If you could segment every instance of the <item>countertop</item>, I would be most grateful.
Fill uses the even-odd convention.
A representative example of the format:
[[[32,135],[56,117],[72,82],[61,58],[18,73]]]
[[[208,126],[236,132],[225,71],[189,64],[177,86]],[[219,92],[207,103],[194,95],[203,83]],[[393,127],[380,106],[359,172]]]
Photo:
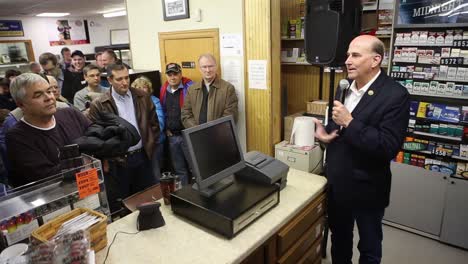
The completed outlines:
[[[239,263],[274,234],[323,191],[326,181],[324,177],[290,168],[287,180],[287,185],[280,193],[280,203],[275,207],[262,216],[232,239],[227,239],[205,228],[173,214],[169,205],[161,205],[161,212],[165,220],[166,225],[157,229],[143,231],[135,235],[120,233],[111,247],[106,263],[156,263],[179,264],[188,263],[192,264],[219,263]],[[108,247],[112,241],[116,232],[121,231],[132,233],[136,232],[136,219],[138,215],[137,211],[109,225],[107,231]],[[96,253],[96,263],[103,263],[107,251],[107,247]]]

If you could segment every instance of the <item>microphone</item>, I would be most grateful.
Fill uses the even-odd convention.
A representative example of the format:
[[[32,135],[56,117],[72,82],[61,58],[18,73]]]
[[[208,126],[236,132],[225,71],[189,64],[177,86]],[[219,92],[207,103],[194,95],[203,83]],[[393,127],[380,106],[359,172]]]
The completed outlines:
[[[339,86],[341,92],[340,96],[340,100],[343,105],[345,103],[345,99],[348,89],[350,86],[350,84],[348,80],[346,79],[342,79],[341,81],[340,79]]]

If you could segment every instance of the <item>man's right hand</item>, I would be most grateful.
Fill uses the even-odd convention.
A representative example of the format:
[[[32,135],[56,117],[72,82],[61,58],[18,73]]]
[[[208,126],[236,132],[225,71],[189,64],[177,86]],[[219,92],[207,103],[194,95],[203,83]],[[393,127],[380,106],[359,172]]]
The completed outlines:
[[[339,136],[338,134],[338,130],[335,130],[329,134],[330,133],[327,133],[324,127],[318,119],[314,118],[313,118],[316,128],[315,134],[315,138],[324,143],[329,143],[337,137]]]

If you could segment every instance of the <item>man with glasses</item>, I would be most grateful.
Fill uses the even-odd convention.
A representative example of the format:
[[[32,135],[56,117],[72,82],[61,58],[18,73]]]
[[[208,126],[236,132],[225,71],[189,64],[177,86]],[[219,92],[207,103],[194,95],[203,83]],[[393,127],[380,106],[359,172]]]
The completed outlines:
[[[63,85],[64,78],[64,74],[58,63],[57,57],[53,54],[49,52],[48,52],[41,54],[39,58],[39,62],[42,68],[45,75],[50,75],[54,77],[57,81],[59,89],[60,94],[61,93]]]
[[[100,68],[97,66],[92,64],[87,66],[83,70],[83,74],[86,81],[88,85],[84,88],[79,91],[75,94],[73,103],[75,107],[76,107],[81,111],[88,109],[92,100],[98,97],[103,93],[107,91],[108,89],[101,86],[100,83],[101,77]]]
[[[228,82],[220,78],[217,74],[217,68],[218,66],[216,60],[212,54],[202,54],[198,60],[199,67],[203,78],[201,82],[196,83],[190,87],[183,107],[181,116],[184,127],[187,128],[202,124],[225,116],[232,115],[235,121],[237,121],[238,109],[238,100],[234,86]]]
[[[57,109],[56,104],[56,100],[53,93],[54,88],[41,76],[33,73],[26,73],[17,77],[11,84],[11,93],[17,104],[22,111],[24,115],[18,123],[6,133],[6,141],[8,157],[10,165],[9,183],[15,187],[30,183],[59,173],[61,169],[59,155],[59,148],[72,143],[77,138],[82,136],[87,128],[91,123],[83,114],[71,107]]]

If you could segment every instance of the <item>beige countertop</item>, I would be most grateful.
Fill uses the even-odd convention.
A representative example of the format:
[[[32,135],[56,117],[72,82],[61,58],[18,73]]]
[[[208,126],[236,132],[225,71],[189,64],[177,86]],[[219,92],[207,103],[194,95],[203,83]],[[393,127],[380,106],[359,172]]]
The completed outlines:
[[[144,231],[135,235],[119,234],[111,248],[106,263],[146,263],[179,264],[188,263],[192,264],[219,263],[238,263],[248,256],[292,218],[311,201],[323,191],[326,181],[324,177],[293,169],[289,170],[287,185],[280,193],[280,203],[275,207],[262,216],[232,239],[227,239],[205,228],[173,214],[169,206],[162,205],[160,209],[167,225],[160,228]],[[112,241],[114,234],[118,231],[136,233],[136,219],[139,212],[135,212],[109,225],[107,231],[108,247]],[[107,247],[96,253],[96,263],[103,263],[107,251]]]

